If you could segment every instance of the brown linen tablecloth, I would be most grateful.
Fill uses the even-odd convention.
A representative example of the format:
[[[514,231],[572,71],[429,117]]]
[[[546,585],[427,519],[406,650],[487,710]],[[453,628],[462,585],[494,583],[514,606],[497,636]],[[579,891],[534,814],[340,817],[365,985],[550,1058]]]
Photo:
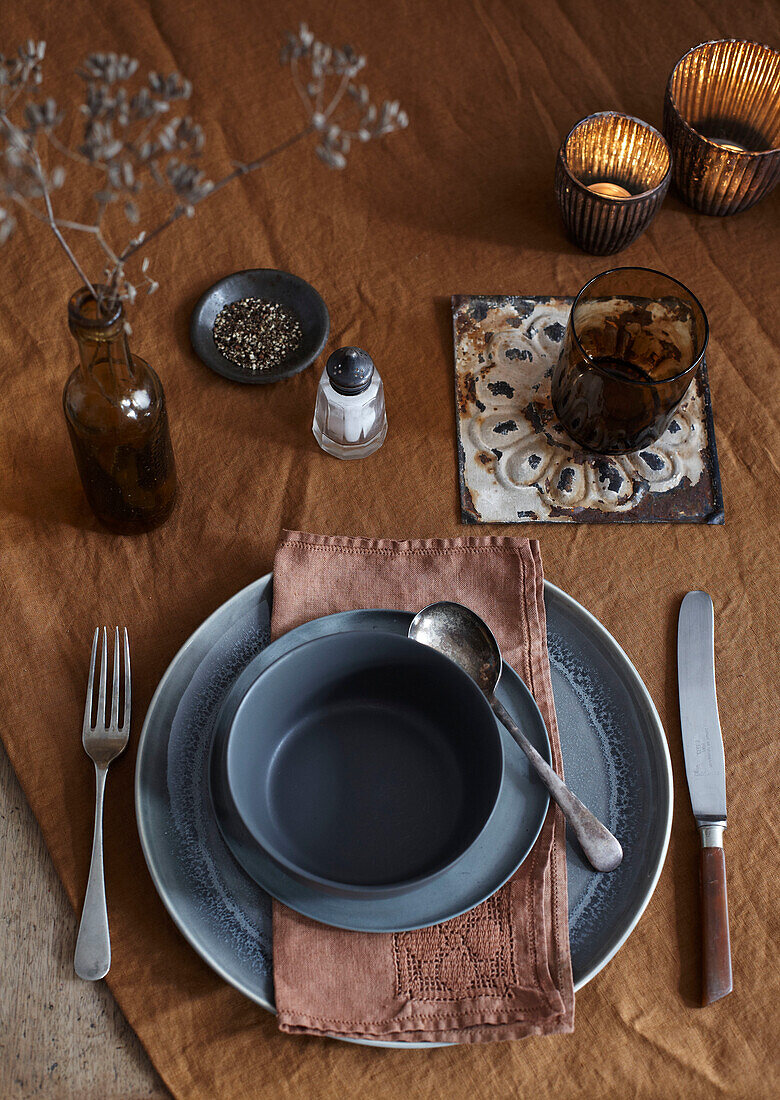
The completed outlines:
[[[775,656],[780,635],[777,563],[778,420],[780,416],[780,191],[734,219],[700,217],[670,195],[650,230],[617,259],[587,256],[565,242],[552,195],[553,160],[561,138],[578,118],[597,110],[619,108],[659,126],[666,76],[677,58],[696,42],[733,35],[780,45],[780,12],[773,0],[626,3],[622,0],[333,3],[323,7],[238,0],[48,4],[19,0],[3,7],[3,51],[32,35],[49,40],[47,92],[64,101],[81,86],[72,71],[87,50],[118,50],[139,57],[144,68],[179,69],[196,83],[192,111],[209,134],[205,167],[214,175],[280,141],[301,123],[297,96],[275,64],[279,35],[305,17],[325,40],[349,41],[368,55],[372,89],[401,99],[411,118],[409,131],[355,151],[346,173],[329,172],[303,144],[216,196],[159,241],[150,256],[162,289],[134,317],[134,348],[156,365],[165,383],[182,486],[179,507],[167,526],[147,537],[117,538],[99,529],[83,501],[60,409],[60,392],[76,355],[65,321],[65,301],[76,284],[66,260],[37,225],[23,228],[2,253],[0,459],[2,469],[0,695],[2,736],[74,906],[81,904],[89,860],[94,775],[79,742],[90,638],[97,623],[128,623],[134,654],[134,727],[130,751],[111,769],[106,810],[106,856],[113,953],[109,984],[171,1090],[179,1097],[409,1097],[599,1096],[775,1097],[780,1089],[777,1059],[777,827],[773,818],[777,768]],[[675,774],[675,825],[667,864],[649,908],[624,948],[577,997],[577,1029],[572,1036],[402,1053],[279,1034],[275,1020],[220,981],[184,942],[154,892],[137,840],[133,809],[133,757],[144,710],[167,663],[195,627],[224,600],[269,567],[281,527],[390,538],[459,536],[449,299],[450,293],[574,293],[586,279],[617,262],[661,268],[693,288],[712,323],[708,359],[726,507],[726,527],[537,527],[547,576],[585,604],[626,647],[655,699],[667,731]],[[390,429],[384,448],[364,462],[340,463],[319,451],[310,433],[318,368],[271,387],[234,386],[206,370],[188,348],[188,315],[206,285],[231,271],[256,265],[293,270],[320,289],[332,313],[331,347],[355,342],[372,352],[386,383]],[[681,595],[692,587],[710,590],[716,603],[718,680],[728,771],[730,827],[726,836],[735,992],[709,1009],[699,1009],[697,849],[683,769],[674,667],[676,619]]]

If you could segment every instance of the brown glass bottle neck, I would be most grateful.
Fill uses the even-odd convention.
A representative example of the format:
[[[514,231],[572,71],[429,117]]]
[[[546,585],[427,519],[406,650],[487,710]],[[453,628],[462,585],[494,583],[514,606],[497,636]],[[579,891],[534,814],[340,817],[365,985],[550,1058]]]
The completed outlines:
[[[72,323],[69,327],[78,344],[80,360],[83,368],[89,370],[99,361],[105,361],[130,368],[132,362],[126,335],[121,325],[113,325],[104,330],[92,328],[85,330]]]
[[[107,296],[108,288],[97,288],[107,292],[98,302],[85,286],[70,297],[68,305],[68,321],[70,330],[78,342],[80,347],[84,345],[96,347],[105,351],[109,347],[124,351],[126,347],[126,339],[124,313],[121,302],[115,300],[111,301]]]

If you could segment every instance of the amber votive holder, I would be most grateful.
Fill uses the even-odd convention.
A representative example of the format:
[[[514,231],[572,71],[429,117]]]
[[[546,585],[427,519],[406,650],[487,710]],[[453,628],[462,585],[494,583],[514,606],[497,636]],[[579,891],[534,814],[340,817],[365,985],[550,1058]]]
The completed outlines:
[[[711,215],[730,215],[749,208],[769,193],[780,180],[780,53],[766,45],[739,40],[720,40],[697,45],[680,59],[669,77],[664,102],[664,131],[672,149],[674,182],[683,199],[697,211]]]
[[[555,176],[555,193],[567,234],[581,249],[594,254],[611,254],[619,251],[634,241],[651,223],[662,203],[671,177],[671,156],[665,140],[659,132],[639,119],[615,112],[600,112],[579,121],[564,139],[557,156]]]
[[[586,283],[574,300],[558,362],[553,372],[551,386],[552,405],[560,422],[573,441],[586,451],[602,454],[619,455],[639,451],[657,441],[666,430],[701,365],[708,338],[708,323],[703,307],[689,289],[671,277],[651,269],[624,267],[601,273]]]

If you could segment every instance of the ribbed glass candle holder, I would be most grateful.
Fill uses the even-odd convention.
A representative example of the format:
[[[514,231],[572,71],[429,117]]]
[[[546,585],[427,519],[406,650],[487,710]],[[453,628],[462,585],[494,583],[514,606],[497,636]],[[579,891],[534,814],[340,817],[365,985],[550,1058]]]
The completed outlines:
[[[557,158],[555,178],[555,193],[567,233],[580,248],[593,254],[611,254],[625,248],[649,226],[661,205],[670,181],[671,157],[665,140],[657,130],[638,119],[614,112],[601,112],[585,118],[576,124],[562,143]]]
[[[683,56],[672,71],[667,85],[664,108],[664,130],[673,154],[675,184],[684,200],[698,211],[712,215],[729,215],[747,209],[766,196],[780,180],[780,53],[766,45],[736,40],[724,40],[699,44]]]

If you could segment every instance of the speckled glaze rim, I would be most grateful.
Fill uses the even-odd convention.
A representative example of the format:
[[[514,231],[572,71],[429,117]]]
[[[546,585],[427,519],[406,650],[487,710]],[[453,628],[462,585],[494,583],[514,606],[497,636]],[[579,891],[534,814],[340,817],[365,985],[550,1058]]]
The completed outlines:
[[[637,669],[624,650],[603,624],[580,603],[557,586],[545,579],[544,584],[545,594],[549,591],[574,614],[582,617],[590,628],[614,654],[616,665],[622,665],[624,670],[632,680],[641,695],[653,728],[663,764],[666,782],[667,810],[664,823],[662,844],[655,866],[649,871],[644,897],[633,917],[611,947],[596,964],[581,977],[574,985],[575,992],[584,986],[604,968],[626,942],[644,913],[654,893],[666,860],[672,829],[674,803],[674,792],[672,764],[665,732],[653,700]]]
[[[586,193],[590,198],[623,207],[627,207],[640,201],[645,202],[651,196],[655,195],[668,186],[670,180],[673,164],[671,150],[664,136],[654,127],[645,121],[622,112],[612,111],[600,111],[583,118],[574,124],[563,140],[559,149],[559,157],[561,165],[567,176],[580,192]],[[661,141],[666,150],[668,162],[666,171],[660,182],[654,187],[640,193],[623,198],[603,195],[593,191],[574,174],[568,164],[567,145],[574,132],[586,123],[600,118],[619,118],[631,121],[656,135]]]
[[[690,49],[678,59],[672,69],[667,82],[666,91],[667,101],[681,124],[687,131],[713,150],[717,150],[726,155],[742,158],[758,158],[776,155],[780,150],[780,145],[764,150],[734,150],[726,149],[717,142],[707,137],[689,123],[683,115],[672,91],[672,87],[675,74],[680,66],[689,56],[706,47],[727,44],[754,46],[767,51],[775,56],[780,60],[780,52],[769,45],[751,40],[730,38],[707,41],[700,43]]]
[[[575,982],[574,988],[577,992],[596,976],[624,945],[644,913],[652,897],[665,864],[671,832],[673,812],[673,782],[671,760],[663,727],[649,692],[631,660],[607,629],[575,599],[545,579],[545,597],[551,596],[576,617],[581,618],[614,656],[616,668],[628,677],[641,700],[648,717],[657,757],[663,772],[666,810],[661,843],[654,860],[648,867],[642,895],[633,914],[611,945]],[[174,657],[162,677],[151,699],[138,744],[136,758],[134,803],[140,842],[149,873],[156,890],[169,916],[186,941],[219,977],[249,999],[271,1013],[275,1013],[275,1007],[216,961],[208,947],[181,917],[176,903],[160,879],[151,842],[145,831],[141,789],[139,781],[144,745],[149,727],[148,718],[175,675],[180,658],[202,645],[202,630],[224,612],[225,605],[254,591],[259,593],[271,588],[273,574],[266,574],[241,590],[215,610],[190,636]],[[377,1046],[382,1049],[426,1049],[446,1045],[440,1043],[416,1044],[352,1040],[358,1045]]]
[[[577,345],[588,364],[597,373],[616,379],[625,385],[655,388],[677,381],[690,374],[691,380],[703,362],[709,338],[709,326],[706,312],[697,297],[685,284],[664,272],[649,268],[630,266],[621,266],[599,272],[586,282],[577,294],[572,303],[570,318],[571,329]],[[582,295],[597,280],[614,273],[629,271],[641,272],[659,276],[677,285],[691,297],[701,312],[704,322],[704,335],[700,352],[692,365],[672,376],[654,381],[626,378],[597,363],[584,349],[578,335],[574,319],[575,311]]]

